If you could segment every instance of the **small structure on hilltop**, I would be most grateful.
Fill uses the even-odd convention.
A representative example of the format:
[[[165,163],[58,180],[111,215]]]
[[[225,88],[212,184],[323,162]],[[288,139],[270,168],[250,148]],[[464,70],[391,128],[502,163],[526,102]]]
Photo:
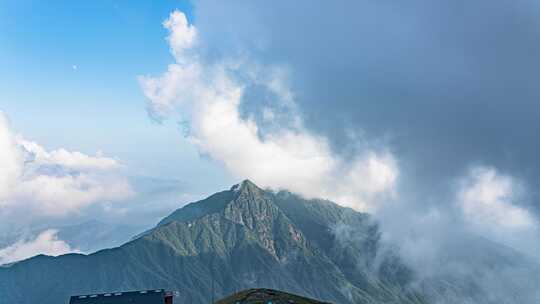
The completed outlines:
[[[70,298],[69,304],[173,304],[173,292],[168,292],[163,289],[158,289],[154,290],[147,290],[137,291],[121,292],[85,295],[77,295]]]

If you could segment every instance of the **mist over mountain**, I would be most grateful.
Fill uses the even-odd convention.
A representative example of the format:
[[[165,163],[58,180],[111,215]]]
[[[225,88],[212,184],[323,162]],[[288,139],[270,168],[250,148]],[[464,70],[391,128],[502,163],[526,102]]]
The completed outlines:
[[[447,272],[437,271],[431,276],[424,277],[400,258],[398,247],[382,242],[379,227],[368,214],[360,213],[325,200],[307,200],[287,191],[274,192],[262,190],[250,181],[245,181],[228,190],[217,193],[203,200],[184,206],[163,219],[156,227],[137,238],[119,247],[100,251],[90,255],[70,254],[57,257],[40,256],[0,267],[0,293],[6,303],[65,303],[71,294],[85,294],[123,290],[164,288],[179,291],[184,303],[204,303],[211,299],[213,286],[216,299],[246,288],[263,287],[277,289],[336,303],[530,303],[531,295],[526,290],[538,276],[540,267],[516,251],[482,239],[471,237],[471,255],[457,257],[449,252],[447,261],[441,261],[439,267],[448,268]],[[514,286],[497,286],[498,279],[492,276],[489,282],[486,275],[512,275],[516,278]],[[463,265],[463,260],[470,264],[468,269],[452,269],[452,265]],[[449,264],[453,259],[458,259],[462,264]],[[489,290],[496,285],[498,290]]]
[[[261,286],[289,291],[333,302],[344,303],[373,300],[419,302],[417,295],[406,288],[411,274],[394,256],[383,257],[377,256],[378,238],[377,229],[368,216],[326,201],[306,200],[287,192],[274,193],[261,190],[248,180],[230,190],[217,193],[202,201],[190,204],[178,210],[159,223],[157,227],[140,238],[113,249],[103,250],[91,255],[72,254],[56,257],[39,256],[0,269],[0,293],[7,295],[6,301],[57,303],[64,301],[72,294],[161,287],[181,291],[193,304],[210,301],[212,280],[215,280],[216,296],[224,296],[240,289]],[[336,235],[339,225],[351,226],[364,235],[358,242],[341,241]]]
[[[106,248],[117,247],[128,241],[136,232],[144,229],[145,226],[120,224],[114,224],[96,220],[89,220],[78,224],[66,225],[44,225],[31,229],[11,231],[0,235],[0,248],[8,247],[18,242],[29,241],[36,239],[39,235],[45,231],[54,231],[56,236],[72,248],[85,253],[91,253]]]
[[[83,209],[79,212],[62,217],[51,217],[43,216],[43,212],[34,212],[29,210],[24,214],[2,214],[0,234],[0,264],[11,262],[30,257],[40,253],[51,255],[57,255],[70,252],[91,253],[102,249],[120,246],[142,232],[154,226],[156,222],[180,206],[195,199],[199,199],[202,195],[190,194],[186,189],[186,183],[175,179],[161,179],[144,176],[132,176],[127,179],[132,187],[137,189],[129,199],[113,202],[105,200]]]
[[[203,303],[225,297],[232,303],[266,288],[331,303],[540,304],[540,119],[540,87],[537,82],[540,65],[540,3],[532,0],[287,1],[283,0],[57,1],[0,1],[0,77],[6,80],[0,90],[0,303],[65,303],[72,294],[163,288],[180,292],[180,302]]]

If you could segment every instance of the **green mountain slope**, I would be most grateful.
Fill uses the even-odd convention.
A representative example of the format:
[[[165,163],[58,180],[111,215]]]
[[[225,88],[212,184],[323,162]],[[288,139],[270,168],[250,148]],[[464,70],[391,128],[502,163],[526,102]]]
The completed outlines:
[[[277,289],[336,303],[422,303],[420,296],[407,289],[412,274],[392,255],[380,257],[377,253],[379,238],[376,225],[372,224],[368,216],[326,201],[306,200],[287,192],[274,193],[263,191],[248,180],[230,190],[218,193],[202,201],[190,204],[176,211],[159,223],[156,228],[122,246],[88,255],[71,254],[58,257],[38,256],[0,269],[0,303],[64,303],[71,294],[85,294],[121,290],[165,288],[179,291],[185,303],[208,303],[213,285],[216,299],[243,289],[260,287]],[[351,233],[354,226],[354,239],[341,238],[343,234]]]

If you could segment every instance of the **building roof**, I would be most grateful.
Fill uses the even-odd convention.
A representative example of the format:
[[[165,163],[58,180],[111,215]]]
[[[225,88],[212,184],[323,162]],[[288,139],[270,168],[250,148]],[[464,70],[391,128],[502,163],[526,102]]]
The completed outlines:
[[[156,290],[150,290],[110,293],[98,294],[80,295],[72,296],[69,303],[72,304],[164,304],[164,298],[170,295],[162,289],[158,289]]]

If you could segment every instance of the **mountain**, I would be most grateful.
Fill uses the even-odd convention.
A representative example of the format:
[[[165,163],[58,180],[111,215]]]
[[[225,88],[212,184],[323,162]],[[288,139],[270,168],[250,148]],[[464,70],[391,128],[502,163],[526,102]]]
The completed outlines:
[[[420,272],[410,268],[398,255],[399,250],[390,244],[383,243],[378,225],[369,216],[324,200],[308,200],[286,191],[276,192],[262,190],[250,181],[245,181],[228,190],[217,193],[205,199],[182,207],[163,219],[152,229],[119,247],[100,251],[89,255],[71,254],[56,257],[38,256],[0,268],[0,303],[35,303],[50,304],[65,303],[70,295],[100,293],[122,290],[153,289],[162,288],[179,291],[181,303],[205,303],[245,289],[258,288],[276,289],[327,302],[340,303],[536,303],[540,268],[521,254],[501,245],[473,237],[462,243],[450,244],[446,251],[448,255],[437,266],[445,271]],[[466,246],[468,250],[460,250],[459,246]]]
[[[57,236],[72,247],[86,253],[94,252],[101,249],[116,247],[121,245],[130,239],[132,235],[138,231],[143,230],[144,228],[134,225],[115,224],[107,223],[96,220],[90,220],[80,224],[58,227],[52,227],[58,231]]]
[[[209,302],[213,284],[217,298],[248,288],[261,287],[277,289],[336,303],[372,303],[379,301],[386,303],[422,303],[419,295],[406,289],[411,274],[395,256],[379,257],[377,253],[379,238],[376,226],[368,216],[323,200],[306,200],[287,192],[276,193],[264,191],[249,181],[245,181],[229,190],[217,193],[201,201],[187,205],[164,219],[152,230],[140,237],[117,248],[103,250],[90,255],[72,254],[57,257],[39,256],[0,268],[0,290],[4,303],[65,303],[71,294],[85,294],[121,290],[165,288],[179,291],[185,301],[192,303]],[[355,240],[343,240],[336,232],[344,233],[348,226],[356,228]]]

